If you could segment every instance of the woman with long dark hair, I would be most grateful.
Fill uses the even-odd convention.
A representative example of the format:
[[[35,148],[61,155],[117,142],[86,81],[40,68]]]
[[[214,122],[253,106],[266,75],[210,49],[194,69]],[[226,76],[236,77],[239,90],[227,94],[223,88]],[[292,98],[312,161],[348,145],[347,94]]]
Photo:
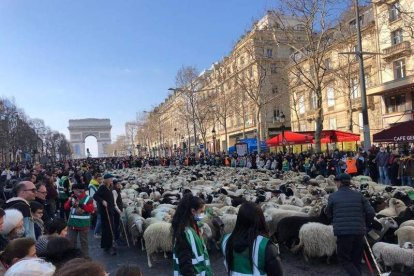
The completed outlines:
[[[255,204],[250,202],[246,202],[240,207],[237,218],[235,227],[232,233],[224,236],[222,243],[222,251],[224,255],[226,267],[229,275],[278,275],[283,275],[281,264],[278,257],[279,251],[277,246],[268,239],[268,231],[262,210]]]
[[[174,275],[182,275],[186,276],[199,275],[212,275],[208,253],[204,242],[202,238],[202,234],[197,223],[203,219],[205,208],[205,204],[203,200],[198,197],[193,196],[192,193],[186,193],[179,204],[172,220],[172,229],[174,249],[173,248]]]

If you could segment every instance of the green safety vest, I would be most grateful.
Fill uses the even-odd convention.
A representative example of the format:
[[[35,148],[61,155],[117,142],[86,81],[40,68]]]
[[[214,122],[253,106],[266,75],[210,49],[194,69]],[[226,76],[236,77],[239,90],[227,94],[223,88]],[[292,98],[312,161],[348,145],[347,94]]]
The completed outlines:
[[[86,228],[90,227],[90,214],[88,213],[84,213],[80,215],[75,214],[76,209],[72,208],[70,213],[69,218],[67,225],[70,227],[81,228]],[[89,196],[85,196],[84,198],[79,201],[79,205],[86,205],[92,198]]]
[[[70,187],[70,181],[67,176],[63,176],[60,180],[59,182],[58,189],[58,193],[59,199],[66,200],[68,199],[68,195],[64,190],[64,183],[67,179],[69,182],[69,189]]]
[[[283,161],[282,166],[282,171],[289,171],[289,162],[287,161]]]
[[[211,276],[212,274],[208,253],[207,249],[204,242],[192,227],[186,227],[184,232],[186,237],[187,242],[190,244],[192,251],[192,262],[195,272],[197,276]],[[173,251],[174,275],[174,276],[178,276],[182,275],[179,269],[179,261],[174,248]]]
[[[269,241],[269,239],[259,235],[254,242],[252,256],[249,256],[249,248],[240,253],[233,251],[233,271],[229,272],[231,276],[252,276],[267,275],[265,271],[265,255],[266,247]],[[224,236],[221,246],[222,251],[224,256],[226,256],[226,247],[230,234]],[[229,269],[227,265],[226,261],[224,261],[226,268]],[[250,260],[250,259],[254,260],[253,261],[253,268]]]

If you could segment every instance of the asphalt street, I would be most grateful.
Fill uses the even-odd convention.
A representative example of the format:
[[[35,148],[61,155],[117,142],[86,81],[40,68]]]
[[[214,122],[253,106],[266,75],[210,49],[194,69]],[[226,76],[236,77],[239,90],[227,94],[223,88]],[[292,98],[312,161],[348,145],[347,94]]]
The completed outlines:
[[[161,253],[156,255],[153,259],[153,268],[148,268],[147,261],[146,252],[141,251],[141,247],[137,245],[129,248],[126,246],[118,247],[118,255],[112,256],[103,252],[100,248],[100,239],[95,239],[91,233],[89,238],[90,244],[90,255],[93,260],[103,263],[107,271],[111,276],[114,275],[119,267],[125,264],[133,264],[139,266],[144,275],[157,275],[161,276],[168,275],[172,275],[172,266],[171,253],[166,260]],[[286,250],[281,249],[281,253],[284,275],[312,276],[323,275],[333,275],[337,276],[346,275],[338,264],[335,257],[332,258],[331,264],[326,264],[326,258],[312,259],[310,263],[305,262],[301,254],[295,255]],[[227,275],[224,267],[222,254],[213,251],[210,254],[214,275],[218,275],[223,276]],[[369,275],[364,266],[365,275]]]

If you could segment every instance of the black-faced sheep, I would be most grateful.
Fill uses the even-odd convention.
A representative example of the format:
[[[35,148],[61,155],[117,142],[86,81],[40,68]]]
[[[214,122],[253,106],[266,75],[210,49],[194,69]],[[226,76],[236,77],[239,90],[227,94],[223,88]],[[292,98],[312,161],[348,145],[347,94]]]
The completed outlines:
[[[281,219],[277,226],[276,236],[279,244],[283,244],[289,247],[293,246],[299,239],[299,232],[302,226],[307,223],[312,222],[317,222],[325,225],[329,224],[329,220],[324,211],[322,210],[319,216],[313,216],[309,217],[297,216],[286,217]]]

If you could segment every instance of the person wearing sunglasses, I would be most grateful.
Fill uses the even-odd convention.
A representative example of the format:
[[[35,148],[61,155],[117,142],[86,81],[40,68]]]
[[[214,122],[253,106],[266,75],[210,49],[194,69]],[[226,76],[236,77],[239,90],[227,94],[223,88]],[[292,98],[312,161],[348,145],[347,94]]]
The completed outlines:
[[[24,237],[29,237],[36,241],[34,226],[34,221],[32,217],[30,206],[30,202],[34,201],[36,197],[37,190],[35,186],[32,182],[28,181],[21,181],[15,186],[14,191],[17,197],[13,197],[6,201],[6,204],[4,205],[4,209],[17,209],[22,213],[23,217],[24,228],[25,230]]]

